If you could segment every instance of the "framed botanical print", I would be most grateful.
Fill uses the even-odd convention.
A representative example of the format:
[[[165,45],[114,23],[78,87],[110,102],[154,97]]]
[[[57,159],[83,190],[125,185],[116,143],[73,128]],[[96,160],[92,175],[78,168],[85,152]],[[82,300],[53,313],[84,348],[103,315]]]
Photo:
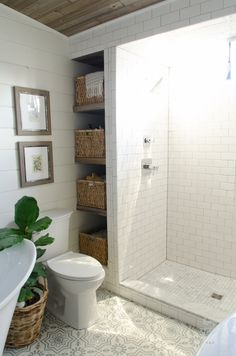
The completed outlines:
[[[20,173],[20,182],[22,187],[32,186],[42,184],[51,183],[54,181],[53,168],[53,163],[52,142],[46,141],[40,142],[18,142],[19,157]]]
[[[17,135],[51,135],[51,128],[50,105],[50,100],[49,91],[37,89],[33,89],[20,87],[14,87],[15,108],[16,120],[16,131]]]

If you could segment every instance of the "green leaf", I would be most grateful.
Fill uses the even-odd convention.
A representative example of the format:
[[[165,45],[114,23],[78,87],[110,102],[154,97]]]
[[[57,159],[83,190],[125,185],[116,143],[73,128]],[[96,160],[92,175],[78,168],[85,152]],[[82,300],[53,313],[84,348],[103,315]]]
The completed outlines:
[[[12,246],[21,242],[23,242],[22,241],[24,237],[21,233],[20,235],[20,231],[16,229],[0,229],[0,251],[6,248],[8,248]]]
[[[33,224],[37,219],[39,215],[39,207],[38,207],[36,199],[32,197],[24,196],[15,204],[15,223],[19,226],[20,230],[25,232],[27,226],[29,226]]]
[[[43,262],[37,262],[34,266],[33,270],[30,275],[25,284],[25,287],[37,287],[38,285],[38,278],[41,277],[47,277],[46,270],[45,266],[41,263]]]
[[[48,217],[43,217],[32,224],[27,228],[27,232],[39,232],[48,228],[52,221],[53,220]]]
[[[4,239],[5,237],[14,236],[21,236],[23,235],[19,229],[7,228],[1,228],[0,231],[0,240],[1,238]]]
[[[22,287],[20,291],[19,297],[18,298],[18,302],[24,302],[26,299],[26,288],[24,287]]]
[[[25,284],[25,286],[29,287],[33,287],[38,286],[38,278],[41,277],[46,277],[46,269],[44,265],[40,262],[36,263],[30,276]]]
[[[31,289],[29,288],[27,288],[26,291],[26,301],[34,297],[34,295]]]
[[[33,298],[34,295],[32,291],[29,287],[24,287],[26,286],[22,287],[18,298],[18,302],[25,302],[30,299]]]
[[[38,248],[36,249],[37,255],[36,259],[40,258],[42,255],[43,257],[43,255],[46,251],[47,250],[43,249]]]
[[[54,238],[50,237],[49,234],[45,234],[47,235],[42,236],[38,239],[35,241],[34,242],[35,246],[44,246],[52,244],[54,240]]]
[[[33,234],[31,233],[26,232],[27,233],[23,236],[27,239],[30,240],[32,240]]]
[[[38,277],[43,276],[41,277],[46,277],[46,269],[44,265],[40,262],[37,262],[34,267],[33,269],[33,273],[37,274]]]
[[[37,284],[37,278],[38,278],[37,274],[31,273],[31,274],[26,283],[25,282],[25,286],[29,287],[33,287],[37,286],[38,282]]]

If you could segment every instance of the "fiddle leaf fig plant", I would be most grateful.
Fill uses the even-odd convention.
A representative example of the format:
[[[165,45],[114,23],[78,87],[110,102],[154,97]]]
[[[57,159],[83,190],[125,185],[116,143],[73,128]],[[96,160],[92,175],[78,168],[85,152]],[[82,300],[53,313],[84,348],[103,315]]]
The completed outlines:
[[[0,251],[1,251],[14,245],[21,242],[23,239],[24,238],[22,234],[19,234],[19,231],[15,229],[8,229],[2,228],[4,229],[0,229]]]
[[[30,240],[35,244],[37,255],[37,259],[41,257],[45,253],[46,249],[42,248],[53,243],[54,239],[48,233],[42,236],[38,236],[40,232],[47,229],[53,221],[48,217],[39,218],[39,208],[36,199],[32,197],[24,196],[15,204],[15,214],[14,221],[18,228],[8,228],[0,229],[0,251],[22,241],[24,239]],[[21,289],[18,302],[26,302],[31,300],[34,296],[33,289],[34,288],[39,286],[38,281],[38,277],[46,277],[46,273],[44,265],[40,262],[36,262],[32,272],[25,284]]]

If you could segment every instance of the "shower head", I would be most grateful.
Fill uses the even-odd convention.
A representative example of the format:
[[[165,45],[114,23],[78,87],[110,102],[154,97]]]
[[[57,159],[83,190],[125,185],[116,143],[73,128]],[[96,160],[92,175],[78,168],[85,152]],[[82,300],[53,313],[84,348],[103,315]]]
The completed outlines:
[[[226,80],[231,80],[231,40],[229,40],[228,45],[229,47],[228,52],[229,50],[228,55],[228,64],[227,73]]]
[[[231,46],[232,42],[236,41],[236,36],[232,36],[234,37],[229,37],[228,40],[228,64],[227,73],[226,80],[231,80],[231,72],[232,68],[231,61]]]

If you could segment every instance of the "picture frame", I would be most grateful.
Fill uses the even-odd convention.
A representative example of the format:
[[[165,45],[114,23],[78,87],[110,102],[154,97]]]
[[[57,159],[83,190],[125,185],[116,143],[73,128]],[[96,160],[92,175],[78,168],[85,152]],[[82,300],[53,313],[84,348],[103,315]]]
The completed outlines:
[[[51,125],[50,102],[50,98],[49,91],[45,90],[20,87],[15,86],[14,89],[15,111],[16,119],[16,134],[21,136],[26,135],[51,135]]]
[[[53,158],[52,141],[42,141],[40,142],[18,142],[19,163],[20,173],[20,186],[25,187],[43,184],[52,183],[54,182],[53,163]]]

